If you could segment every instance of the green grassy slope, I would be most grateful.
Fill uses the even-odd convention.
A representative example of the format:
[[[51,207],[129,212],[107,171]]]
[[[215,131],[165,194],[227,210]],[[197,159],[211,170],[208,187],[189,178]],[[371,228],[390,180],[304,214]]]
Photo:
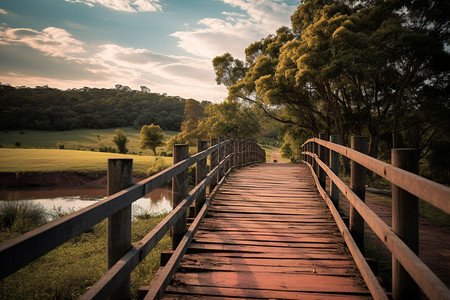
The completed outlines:
[[[84,129],[52,132],[42,131],[24,130],[4,131],[0,132],[0,146],[7,148],[15,147],[16,142],[20,143],[22,148],[34,148],[55,149],[58,143],[63,144],[65,149],[76,150],[90,150],[99,151],[99,147],[108,147],[117,148],[112,140],[116,128],[111,128],[107,129]],[[130,154],[137,154],[141,152],[145,155],[153,155],[152,150],[143,150],[139,149],[139,136],[140,130],[130,127],[118,128],[123,130],[129,141],[127,145]],[[163,131],[166,141],[179,132],[174,131]],[[157,149],[158,153],[166,149],[162,147]]]

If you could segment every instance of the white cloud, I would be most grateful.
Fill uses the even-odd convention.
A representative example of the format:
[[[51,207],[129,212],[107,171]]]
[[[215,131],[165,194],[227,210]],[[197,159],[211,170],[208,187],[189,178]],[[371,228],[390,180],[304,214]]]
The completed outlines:
[[[5,10],[1,8],[0,9],[0,14],[5,14],[5,15],[9,13]]]
[[[0,28],[0,45],[24,45],[40,51],[48,55],[56,57],[67,57],[72,54],[86,52],[83,48],[83,43],[73,38],[70,33],[63,29],[52,27],[48,27],[41,31],[37,31],[29,28]]]
[[[128,12],[152,12],[161,11],[163,7],[159,4],[159,0],[65,0],[66,2],[75,3],[81,3],[92,7],[96,5],[100,5],[114,10]]]
[[[70,33],[63,29],[51,27],[39,31],[28,28],[0,28],[0,46],[16,53],[11,47],[18,47],[27,53],[27,57],[33,56],[33,70],[28,70],[24,68],[10,69],[0,68],[0,82],[6,82],[13,85],[26,86],[47,85],[59,88],[88,87],[113,87],[118,83],[138,89],[142,85],[149,87],[152,91],[201,100],[222,101],[226,96],[226,89],[222,86],[217,86],[214,80],[215,76],[209,59],[202,59],[185,56],[165,55],[148,50],[122,46],[115,44],[92,45],[83,47],[83,43],[73,38]],[[45,55],[39,56],[39,52]],[[41,72],[42,77],[37,76]]]
[[[237,7],[246,13],[245,14],[233,12],[222,12],[226,19],[210,18],[204,18],[197,23],[198,27],[192,30],[180,31],[174,33],[171,35],[179,39],[178,46],[190,53],[210,59],[229,51],[234,56],[242,59],[244,56],[244,51],[247,46],[254,41],[259,40],[276,31],[279,27],[290,24],[290,17],[296,9],[297,5],[288,5],[283,2],[271,0],[220,0],[233,7]]]

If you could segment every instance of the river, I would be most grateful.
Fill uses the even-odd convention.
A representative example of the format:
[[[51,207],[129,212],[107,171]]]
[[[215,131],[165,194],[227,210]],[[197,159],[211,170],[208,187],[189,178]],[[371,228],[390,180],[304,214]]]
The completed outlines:
[[[72,212],[86,207],[106,197],[106,188],[90,187],[89,188],[83,187],[66,188],[54,187],[43,187],[39,188],[7,189],[0,189],[0,202],[9,198],[20,201],[26,200],[41,204],[49,213],[55,209],[67,212]],[[171,211],[171,197],[172,199],[171,189],[166,187],[162,187],[156,189],[144,197],[139,199],[134,202],[132,207],[133,215],[144,213],[159,214]]]

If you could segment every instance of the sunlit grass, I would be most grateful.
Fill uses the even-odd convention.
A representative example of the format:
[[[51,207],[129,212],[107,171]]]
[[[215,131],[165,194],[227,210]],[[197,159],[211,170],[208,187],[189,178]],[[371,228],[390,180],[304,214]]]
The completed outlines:
[[[38,148],[53,149],[57,148],[57,144],[64,145],[64,149],[78,150],[99,151],[99,147],[108,147],[117,148],[113,142],[113,138],[116,128],[110,128],[108,129],[81,129],[65,131],[54,131],[19,130],[3,131],[0,132],[0,145],[6,148],[17,147],[14,145],[18,142],[21,148]],[[137,154],[141,153],[145,155],[153,155],[152,150],[142,150],[139,148],[140,130],[133,127],[120,127],[129,140],[127,146],[130,154]],[[163,131],[166,142],[179,132],[173,131]],[[165,151],[165,147],[160,147],[156,149],[158,154],[162,151]]]
[[[153,166],[155,160],[154,156],[125,155],[121,154],[86,151],[47,149],[18,149],[0,148],[0,172],[13,173],[36,172],[42,173],[51,172],[80,172],[82,173],[107,171],[107,160],[110,158],[133,158],[133,173],[137,174],[146,175],[149,168]],[[172,157],[159,157],[170,166],[172,163]]]
[[[83,233],[65,243],[6,278],[0,281],[0,299],[75,299],[86,292],[88,288],[98,281],[107,270],[107,224],[105,220],[86,233]],[[170,238],[167,234],[141,264],[131,273],[131,282],[132,298],[136,298],[137,290],[141,285],[147,285],[156,272],[159,266],[160,251],[170,248]],[[137,218],[132,225],[132,243],[137,242],[141,239],[165,217],[165,215],[148,218]],[[0,234],[0,242],[15,236],[14,232],[3,230]]]

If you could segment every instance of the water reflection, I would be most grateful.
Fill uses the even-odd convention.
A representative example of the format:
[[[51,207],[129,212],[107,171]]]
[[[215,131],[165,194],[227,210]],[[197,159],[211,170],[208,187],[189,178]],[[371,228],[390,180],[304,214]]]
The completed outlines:
[[[106,188],[47,188],[6,189],[0,190],[0,201],[9,199],[20,200],[28,200],[42,205],[46,210],[50,212],[54,209],[60,208],[63,211],[76,211],[86,207],[106,197]],[[170,203],[172,197],[170,188],[162,187],[155,190],[134,202],[132,207],[133,215],[144,213],[157,214],[168,212],[172,210]]]

